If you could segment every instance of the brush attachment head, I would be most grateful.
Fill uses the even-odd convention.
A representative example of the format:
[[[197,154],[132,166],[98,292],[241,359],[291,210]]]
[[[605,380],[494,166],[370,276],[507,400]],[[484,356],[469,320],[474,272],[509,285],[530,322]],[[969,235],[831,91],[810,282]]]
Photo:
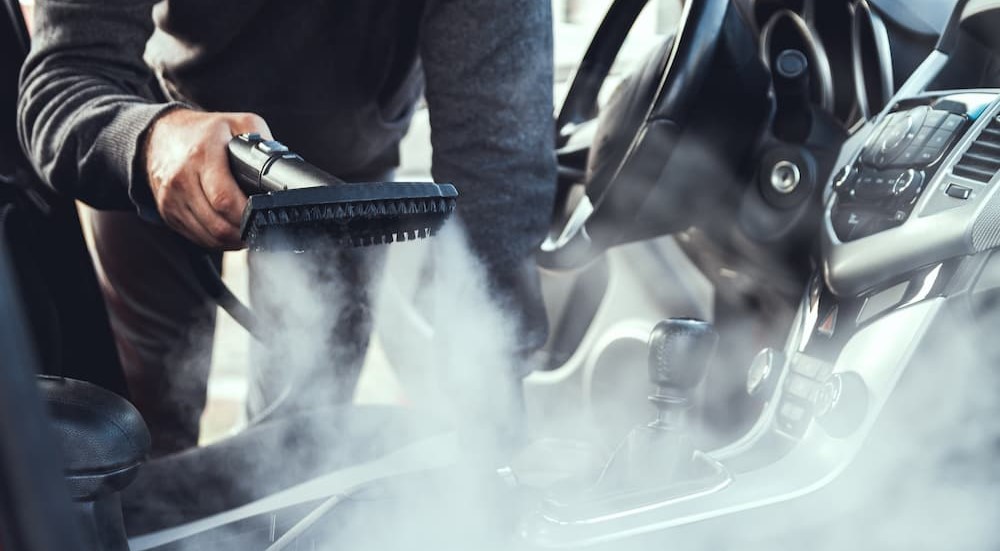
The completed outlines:
[[[340,183],[322,186],[288,189],[250,196],[241,225],[242,237],[251,250],[309,250],[322,247],[356,247],[378,245],[427,237],[437,232],[455,209],[458,193],[452,184],[394,182],[390,183]]]
[[[323,247],[355,247],[385,244],[431,236],[439,229],[455,209],[458,192],[452,184],[421,183],[346,183],[306,161],[279,142],[265,139],[257,133],[234,136],[228,147],[230,169],[237,183],[249,199],[242,218],[241,233],[250,250],[291,250],[302,251]]]

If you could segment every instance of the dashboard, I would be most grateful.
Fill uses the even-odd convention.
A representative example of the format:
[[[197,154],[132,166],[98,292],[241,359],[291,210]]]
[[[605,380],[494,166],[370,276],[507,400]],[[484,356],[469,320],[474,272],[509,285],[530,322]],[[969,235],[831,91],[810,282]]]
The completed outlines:
[[[802,220],[817,220],[822,238],[821,264],[828,285],[839,296],[857,296],[937,261],[987,250],[995,240],[1000,244],[1000,196],[994,201],[992,184],[1000,167],[1000,41],[995,31],[1000,22],[1000,2],[988,0],[736,0],[743,12],[757,27],[761,60],[771,68],[788,49],[800,51],[808,61],[808,95],[815,119],[842,128],[846,142],[827,163],[813,138],[789,149],[780,142],[771,146],[796,163],[796,157],[812,156],[818,161],[798,162],[800,169],[821,165],[816,211],[803,202]],[[760,187],[769,192],[767,176],[781,175],[764,162]],[[782,203],[771,201],[776,217],[792,218]]]

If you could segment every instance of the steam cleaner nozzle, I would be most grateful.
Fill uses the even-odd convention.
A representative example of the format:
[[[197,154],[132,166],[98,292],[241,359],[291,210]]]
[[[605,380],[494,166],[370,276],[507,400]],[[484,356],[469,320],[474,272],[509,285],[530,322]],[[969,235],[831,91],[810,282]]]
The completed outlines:
[[[305,250],[326,246],[370,246],[426,237],[435,234],[455,210],[458,194],[454,185],[423,182],[346,183],[307,162],[279,142],[263,139],[259,134],[241,134],[228,143],[230,168],[239,186],[250,197],[241,224],[242,238],[251,250]]]

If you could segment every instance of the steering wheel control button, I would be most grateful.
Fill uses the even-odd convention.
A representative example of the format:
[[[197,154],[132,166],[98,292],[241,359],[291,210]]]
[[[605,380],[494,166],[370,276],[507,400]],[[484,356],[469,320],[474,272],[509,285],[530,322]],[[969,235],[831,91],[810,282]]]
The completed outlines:
[[[780,161],[774,165],[771,175],[771,185],[778,193],[785,194],[792,193],[798,186],[801,181],[801,171],[797,165],[788,161]]]
[[[972,189],[968,187],[956,184],[949,184],[946,189],[946,193],[948,196],[956,199],[965,200],[969,199],[972,193]]]

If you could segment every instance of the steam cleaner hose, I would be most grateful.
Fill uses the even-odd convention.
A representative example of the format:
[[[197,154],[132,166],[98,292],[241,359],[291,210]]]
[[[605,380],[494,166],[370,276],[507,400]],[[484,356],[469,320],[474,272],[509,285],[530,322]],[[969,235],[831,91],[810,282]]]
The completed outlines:
[[[252,310],[235,296],[223,280],[211,257],[207,254],[195,253],[191,259],[192,268],[195,275],[205,292],[240,325],[248,331],[250,335],[260,342],[265,342],[261,323]]]

